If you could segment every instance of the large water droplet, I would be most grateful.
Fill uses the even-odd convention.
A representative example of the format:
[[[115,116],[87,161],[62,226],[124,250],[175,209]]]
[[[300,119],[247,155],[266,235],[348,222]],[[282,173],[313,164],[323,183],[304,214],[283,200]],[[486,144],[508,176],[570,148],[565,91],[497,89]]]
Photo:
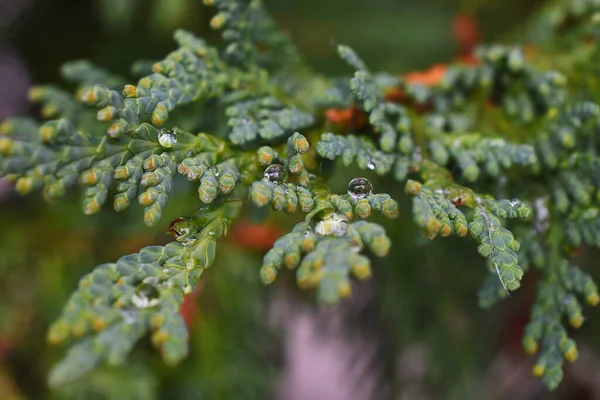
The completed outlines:
[[[272,164],[265,169],[264,175],[264,179],[276,183],[282,183],[287,179],[288,175],[285,167],[279,164]]]
[[[160,300],[160,294],[158,290],[154,285],[147,283],[143,283],[137,287],[135,292],[131,299],[134,306],[141,308],[147,308],[154,307],[159,304]]]
[[[373,193],[373,189],[372,185],[368,179],[360,177],[351,180],[348,185],[347,192],[352,198],[357,199],[363,198]]]
[[[187,218],[179,217],[172,221],[168,227],[167,232],[173,236],[174,236],[177,241],[185,246],[190,244],[194,242],[197,236],[197,227],[191,220]]]
[[[348,219],[345,215],[336,213],[332,213],[329,217],[325,219],[318,222],[315,227],[315,231],[317,234],[325,236],[325,235],[342,236],[346,234],[348,225]]]
[[[168,149],[170,148],[177,143],[177,134],[175,130],[165,129],[161,129],[158,136],[158,140],[160,145],[164,148]]]

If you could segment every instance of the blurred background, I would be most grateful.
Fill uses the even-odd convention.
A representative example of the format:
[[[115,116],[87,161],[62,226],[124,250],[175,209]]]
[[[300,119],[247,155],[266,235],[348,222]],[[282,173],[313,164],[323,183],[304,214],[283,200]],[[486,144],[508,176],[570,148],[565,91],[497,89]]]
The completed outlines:
[[[175,191],[157,228],[145,227],[140,206],[119,215],[108,209],[87,218],[81,210],[80,193],[76,189],[60,202],[47,204],[39,193],[20,199],[4,181],[0,185],[0,399],[278,399],[285,400],[440,399],[600,399],[599,310],[586,308],[588,320],[579,331],[572,333],[580,346],[580,360],[566,367],[564,383],[551,396],[531,374],[534,359],[523,354],[520,341],[534,295],[535,271],[528,273],[520,291],[488,312],[478,308],[476,292],[487,272],[471,241],[448,239],[429,242],[413,227],[409,211],[393,222],[380,220],[395,243],[389,257],[374,261],[374,280],[355,286],[352,299],[330,309],[315,306],[312,294],[296,290],[292,273],[284,274],[274,286],[263,287],[257,273],[264,253],[278,236],[290,230],[296,219],[272,215],[260,226],[245,218],[218,248],[217,260],[184,304],[183,312],[190,330],[190,357],[177,368],[166,368],[147,340],[139,343],[127,364],[119,368],[100,368],[79,381],[54,392],[46,388],[46,374],[63,350],[46,345],[46,332],[82,276],[101,263],[113,261],[144,246],[169,242],[165,229],[172,218],[193,213],[198,198],[185,184]],[[160,59],[173,48],[172,31],[181,27],[218,43],[218,36],[207,28],[213,11],[196,0],[0,0],[0,121],[10,116],[38,115],[39,110],[28,104],[27,91],[34,84],[60,83],[59,68],[65,60],[84,59],[127,77],[131,63],[139,59]],[[475,41],[499,42],[533,15],[541,0],[265,0],[268,7],[281,26],[290,33],[311,65],[324,74],[348,75],[348,69],[336,56],[335,43],[351,45],[374,70],[400,74],[453,60],[461,51],[461,32]],[[359,175],[358,170],[344,169],[330,179],[332,189],[343,192],[350,178]],[[403,200],[401,187],[387,191],[390,183],[368,175],[374,185]],[[587,265],[594,255],[583,253],[580,264]]]

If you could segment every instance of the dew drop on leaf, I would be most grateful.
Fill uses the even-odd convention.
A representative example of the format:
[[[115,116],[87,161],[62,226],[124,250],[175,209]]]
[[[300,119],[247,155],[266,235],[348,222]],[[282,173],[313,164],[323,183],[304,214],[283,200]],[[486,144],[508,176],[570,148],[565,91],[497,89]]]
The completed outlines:
[[[329,217],[325,219],[318,222],[315,227],[315,232],[320,235],[326,236],[327,235],[331,235],[340,237],[346,234],[348,225],[348,219],[345,215],[336,213],[332,213]]]
[[[356,199],[360,199],[372,194],[373,193],[373,189],[372,185],[368,179],[359,177],[351,180],[348,185],[347,192],[352,198]]]
[[[147,283],[142,283],[136,288],[135,292],[132,296],[132,301],[133,305],[139,308],[147,308],[154,307],[159,304],[160,300],[160,294],[158,290],[154,285]]]
[[[194,242],[196,238],[196,233],[197,229],[190,219],[181,217],[180,217],[173,220],[168,227],[167,230],[168,233],[175,237],[176,240],[184,245],[188,245]]]
[[[285,167],[279,164],[272,164],[265,169],[264,175],[264,179],[271,182],[277,183],[281,183],[286,180],[288,175]]]
[[[158,136],[158,140],[160,145],[164,148],[168,149],[170,148],[177,143],[177,135],[175,130],[165,129],[161,129]]]
[[[369,158],[368,162],[367,163],[367,168],[371,170],[375,170],[376,166],[375,161],[374,163],[373,159]]]

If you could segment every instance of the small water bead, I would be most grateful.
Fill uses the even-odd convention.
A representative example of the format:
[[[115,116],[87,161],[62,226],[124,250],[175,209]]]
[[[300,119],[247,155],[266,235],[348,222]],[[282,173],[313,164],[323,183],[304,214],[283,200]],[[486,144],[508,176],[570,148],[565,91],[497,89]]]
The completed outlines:
[[[175,130],[165,129],[161,129],[158,136],[158,140],[160,145],[164,148],[169,149],[174,145],[177,143],[177,134]]]
[[[367,168],[371,170],[375,170],[376,166],[376,165],[373,159],[371,158],[369,158],[367,164]]]
[[[264,176],[264,180],[266,180],[275,183],[282,183],[287,179],[288,175],[285,167],[279,164],[272,164],[265,169]]]
[[[211,174],[215,176],[215,177],[219,177],[220,173],[218,168],[216,166],[212,166],[208,168],[206,172],[207,174]]]
[[[372,194],[373,193],[373,189],[372,185],[368,179],[360,177],[351,180],[348,185],[347,192],[352,198],[356,199],[360,199]]]
[[[135,292],[131,300],[135,307],[142,308],[149,308],[154,307],[160,303],[160,294],[157,288],[153,285],[147,283],[143,283],[137,287]]]
[[[325,219],[318,222],[315,227],[315,232],[320,235],[324,236],[331,235],[340,237],[346,234],[348,225],[348,219],[345,215],[336,213],[332,213],[329,217]]]

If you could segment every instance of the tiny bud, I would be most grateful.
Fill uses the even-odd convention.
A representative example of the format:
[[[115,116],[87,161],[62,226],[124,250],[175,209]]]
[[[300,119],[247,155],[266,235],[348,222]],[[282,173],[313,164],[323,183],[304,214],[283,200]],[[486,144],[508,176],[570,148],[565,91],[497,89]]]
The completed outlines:
[[[29,177],[21,177],[16,181],[15,188],[17,192],[21,195],[25,195],[29,193],[33,190],[34,186],[34,182],[33,178]]]
[[[210,21],[210,27],[216,30],[221,29],[224,25],[226,21],[226,18],[224,13],[217,13]]]
[[[351,271],[354,277],[355,277],[359,280],[364,280],[370,278],[372,274],[372,271],[370,266],[368,262],[368,260],[365,261],[358,264],[356,264],[351,267]]]
[[[567,361],[572,362],[576,361],[578,357],[578,351],[576,347],[577,346],[571,346],[568,350],[563,353],[564,357]]]
[[[130,201],[129,201],[124,193],[120,193],[116,195],[113,201],[113,207],[115,211],[119,212],[123,211],[129,207],[130,205]]]
[[[94,332],[99,332],[103,330],[107,325],[107,322],[103,319],[99,317],[95,317],[92,322],[92,328]]]
[[[86,88],[81,91],[79,99],[84,103],[89,104],[93,104],[97,101],[97,97],[95,89],[92,87],[88,88]]]
[[[112,138],[119,138],[121,135],[123,131],[122,125],[118,123],[114,123],[109,126],[107,130],[107,134]]]
[[[600,303],[600,298],[598,292],[593,292],[586,297],[586,302],[591,305],[594,306],[598,305],[599,301]]]
[[[577,313],[569,318],[569,321],[570,325],[577,329],[578,328],[582,326],[584,318],[583,317],[580,313]]]
[[[29,90],[28,95],[29,99],[33,102],[37,102],[41,100],[43,95],[43,89],[39,87],[33,87]]]
[[[124,89],[123,90],[123,95],[127,98],[132,98],[137,97],[137,90],[136,86],[132,85],[125,85]]]
[[[350,282],[346,281],[341,283],[338,287],[338,294],[340,298],[348,298],[351,294],[352,290]]]
[[[51,118],[57,115],[59,111],[57,107],[55,105],[49,104],[45,104],[41,109],[40,111],[42,116],[43,117],[47,119]]]
[[[408,180],[405,187],[405,191],[408,195],[415,196],[419,195],[419,194],[421,190],[421,184],[418,182],[412,180]]]
[[[6,156],[10,155],[14,146],[13,142],[11,139],[7,138],[0,138],[0,155]]]
[[[80,176],[80,180],[81,184],[86,185],[93,185],[97,183],[99,178],[97,173],[94,169],[90,169],[82,172]]]
[[[169,337],[168,333],[163,330],[159,330],[152,335],[152,342],[155,346],[159,346],[167,341]]]
[[[156,192],[152,191],[146,191],[139,195],[138,199],[139,203],[140,204],[144,206],[148,206],[154,203],[157,197],[157,196]]]
[[[161,104],[158,104],[155,108],[153,114],[152,112],[151,120],[153,125],[158,126],[159,126],[165,123],[168,117],[168,112],[165,106]]]
[[[117,180],[124,180],[129,178],[130,176],[128,168],[125,166],[119,166],[115,168],[114,173],[114,178]]]
[[[157,73],[158,73],[162,72],[162,68],[161,64],[157,62],[152,65],[152,72]]]
[[[538,363],[536,363],[533,368],[532,371],[533,375],[537,377],[542,377],[545,371],[545,365]]]
[[[264,284],[270,284],[274,282],[277,275],[276,268],[272,265],[265,265],[267,266],[263,266],[260,270],[260,276]]]
[[[107,106],[97,112],[97,120],[102,121],[109,121],[113,119],[115,115],[116,111],[116,108],[112,106]]]
[[[84,200],[84,203],[83,210],[86,215],[89,215],[97,213],[100,209],[100,205],[96,199],[94,198],[88,198]]]
[[[526,353],[531,355],[535,354],[538,350],[538,344],[533,338],[529,337],[524,337],[523,340],[523,346]]]
[[[42,142],[47,143],[51,141],[56,137],[57,131],[55,127],[51,125],[46,124],[42,126],[41,126],[39,130],[40,137],[42,141]]]

